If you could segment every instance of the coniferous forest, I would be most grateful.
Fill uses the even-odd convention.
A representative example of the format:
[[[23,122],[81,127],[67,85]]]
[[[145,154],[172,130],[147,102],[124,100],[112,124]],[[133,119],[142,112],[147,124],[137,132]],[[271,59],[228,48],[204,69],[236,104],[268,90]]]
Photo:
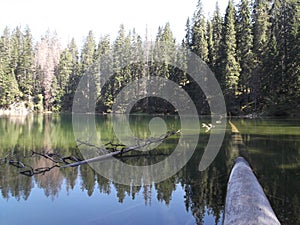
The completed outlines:
[[[133,30],[127,32],[122,24],[119,29],[118,35],[115,40],[111,40],[109,36],[103,36],[97,41],[92,31],[89,32],[82,46],[78,47],[74,39],[69,42],[67,46],[62,46],[59,41],[59,37],[54,33],[48,32],[39,40],[34,40],[29,26],[24,29],[20,27],[4,29],[0,39],[0,108],[8,109],[22,105],[31,111],[41,112],[46,111],[58,112],[71,111],[74,95],[80,79],[93,63],[101,61],[101,57],[112,56],[102,67],[113,68],[116,72],[97,94],[97,112],[111,112],[116,97],[122,88],[132,81],[146,76],[148,72],[174,81],[191,96],[200,114],[209,114],[209,109],[206,100],[200,89],[189,75],[169,65],[167,60],[174,60],[184,64],[185,56],[179,53],[178,49],[184,47],[189,49],[200,57],[210,68],[214,73],[222,89],[226,101],[227,111],[232,115],[246,115],[250,114],[265,115],[299,115],[300,105],[300,0],[242,0],[236,5],[230,0],[223,17],[217,4],[213,15],[209,18],[205,18],[201,0],[199,0],[194,15],[186,20],[186,35],[180,40],[175,40],[169,22],[159,28],[154,43],[149,46],[147,35],[139,35]],[[135,108],[136,111],[152,113],[174,113],[174,109],[163,100],[152,98],[140,102]],[[160,64],[154,63],[149,59],[148,63],[144,64],[145,52],[159,50],[163,54],[172,55],[173,59],[165,58],[165,63]],[[130,53],[136,60],[140,59],[141,63],[134,63],[118,69],[124,56]],[[161,41],[165,43],[163,50],[159,45]]]

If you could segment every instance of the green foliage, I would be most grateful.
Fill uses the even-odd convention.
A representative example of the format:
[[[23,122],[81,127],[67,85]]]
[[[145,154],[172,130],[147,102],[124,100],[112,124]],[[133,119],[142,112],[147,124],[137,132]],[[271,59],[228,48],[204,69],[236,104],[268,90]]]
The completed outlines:
[[[240,94],[238,91],[238,86],[240,75],[240,65],[237,58],[237,50],[236,27],[235,28],[236,21],[236,11],[233,4],[232,0],[230,0],[225,15],[222,33],[221,48],[220,57],[221,55],[221,73],[222,71],[221,84],[225,97],[227,106],[229,111],[234,111],[236,108],[236,102],[235,100],[236,96]]]
[[[267,1],[263,1],[255,0],[253,8],[253,22],[254,20],[253,27],[253,45],[254,61],[255,67],[251,76],[251,89],[250,98],[254,103],[254,110],[256,111],[261,108],[264,96],[265,96],[265,90],[267,90],[266,85],[267,78],[263,68],[265,61],[266,57],[272,58],[272,56],[268,56],[267,52],[267,48],[270,36],[269,29],[270,23],[269,6]]]
[[[23,100],[28,107],[34,105],[36,110],[63,111],[71,111],[74,95],[80,80],[85,73],[89,74],[90,90],[84,90],[84,97],[91,100],[90,92],[97,101],[97,110],[101,112],[111,112],[119,92],[130,83],[146,77],[157,76],[172,80],[185,90],[193,100],[200,114],[209,112],[207,101],[201,90],[195,82],[187,73],[170,65],[177,62],[185,70],[191,69],[187,62],[189,55],[183,48],[191,50],[209,65],[219,82],[224,94],[229,112],[240,114],[241,113],[264,112],[274,114],[298,114],[300,102],[300,11],[299,0],[272,1],[264,0],[240,0],[236,10],[232,0],[229,1],[225,16],[223,18],[217,3],[211,19],[205,18],[201,0],[199,0],[191,21],[188,17],[186,24],[186,34],[180,45],[175,41],[169,22],[158,28],[155,43],[149,45],[147,34],[145,41],[134,30],[127,32],[122,24],[115,40],[111,41],[109,36],[102,37],[97,44],[93,32],[89,32],[81,49],[77,47],[74,38],[65,48],[61,48],[57,36],[48,32],[37,43],[33,43],[31,32],[27,26],[23,32],[18,26],[11,33],[9,28],[5,28],[0,39],[0,108],[9,108],[11,104]],[[135,107],[136,111],[151,112],[174,113],[174,109],[164,101],[153,98],[141,100]],[[137,82],[137,87],[125,96],[123,100],[128,100],[142,91],[147,94],[149,83],[144,78],[143,82]],[[152,58],[157,54],[162,58],[162,63],[157,63]],[[163,90],[163,85],[158,85],[156,92]],[[120,107],[117,111],[122,112]]]
[[[10,105],[17,101],[19,101],[19,99],[21,95],[15,75],[14,71],[16,67],[15,63],[14,65],[14,60],[12,48],[13,45],[11,41],[11,37],[9,29],[6,27],[3,33],[3,35],[0,39],[0,76],[1,80],[0,87],[1,92],[0,93],[0,103],[3,107],[7,108]]]
[[[251,76],[253,73],[254,65],[253,42],[252,22],[250,4],[249,0],[242,0],[238,8],[236,24],[237,35],[236,33],[237,41],[237,59],[239,63],[241,68],[238,86],[238,89],[240,93],[239,103],[242,108],[250,102],[249,95],[254,84],[252,82]]]
[[[203,10],[202,1],[200,0],[198,2],[197,8],[194,14],[193,20],[192,33],[192,39],[191,48],[194,53],[200,57],[203,61],[207,62],[208,60],[208,47],[206,33],[206,24]]]
[[[34,110],[38,112],[42,112],[44,111],[43,102],[43,96],[42,94],[38,94],[34,99]]]

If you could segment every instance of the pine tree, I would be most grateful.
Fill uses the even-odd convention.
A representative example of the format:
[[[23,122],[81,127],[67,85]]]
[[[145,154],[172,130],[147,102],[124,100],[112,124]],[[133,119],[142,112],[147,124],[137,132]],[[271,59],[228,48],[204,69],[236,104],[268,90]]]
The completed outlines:
[[[267,80],[268,78],[265,73],[264,68],[265,60],[268,55],[266,54],[269,41],[271,35],[269,31],[270,24],[269,7],[268,2],[263,0],[255,0],[253,8],[254,8],[253,13],[253,48],[255,68],[254,69],[251,78],[251,94],[250,98],[254,103],[254,110],[261,108],[263,104],[263,99],[266,94],[271,90],[266,86],[268,85]]]
[[[16,78],[15,79],[14,68],[12,67],[11,46],[11,37],[10,32],[8,27],[6,27],[3,32],[3,34],[1,38],[0,39],[0,74],[1,78],[0,85],[0,106],[5,107],[7,107],[17,101],[18,101],[21,94],[19,90]]]
[[[164,27],[161,35],[158,42],[158,45],[160,45],[160,56],[163,60],[163,64],[160,71],[159,72],[160,76],[164,77],[165,78],[169,78],[172,74],[172,67],[169,65],[173,62],[174,62],[176,56],[175,52],[176,50],[175,39],[171,30],[170,23],[166,23],[166,25]],[[159,44],[162,43],[162,45]]]
[[[24,35],[18,26],[14,31],[12,35],[11,44],[11,62],[10,67],[13,68],[14,72],[19,88],[19,89],[22,94],[24,101],[30,102],[31,100],[33,80],[32,76],[33,72],[32,73],[33,57],[33,49],[32,44],[33,46],[31,34],[29,28],[27,27]]]
[[[100,84],[102,88],[100,91],[101,93],[98,100],[98,106],[97,110],[103,112],[108,110],[106,103],[109,101],[110,95],[110,90],[109,81],[108,83],[104,83],[109,76],[112,75],[112,66],[111,47],[110,40],[109,36],[104,36],[99,41],[95,55],[96,59],[96,62],[99,63],[100,73]]]
[[[239,6],[237,19],[236,23],[237,37],[237,58],[241,68],[240,76],[239,81],[239,90],[242,95],[240,100],[242,105],[247,106],[249,101],[249,97],[251,86],[251,76],[253,72],[254,65],[253,50],[253,37],[252,28],[251,13],[250,4],[249,0],[242,0]]]
[[[81,62],[81,76],[86,72],[87,72],[89,68],[93,63],[94,62],[95,46],[96,46],[95,41],[94,35],[92,31],[89,31],[88,35],[83,46],[81,53],[81,58],[80,56]]]
[[[292,80],[296,80],[294,84],[290,84],[293,85],[294,89],[294,93],[292,93],[292,99],[293,101],[292,106],[299,106],[297,107],[293,107],[294,110],[300,110],[300,57],[300,7],[299,0],[292,0],[290,3],[290,9],[293,13],[293,17],[290,35],[291,35],[290,43],[291,47],[290,53],[291,57],[290,67],[288,69],[288,73],[291,74]]]
[[[203,1],[199,0],[194,14],[192,19],[192,23],[191,28],[186,35],[190,36],[190,42],[189,49],[194,53],[202,60],[207,63],[209,60],[209,55],[207,33],[207,23],[204,14],[202,2]],[[187,78],[185,82],[184,80],[185,88],[194,102],[200,114],[201,113],[205,113],[206,110],[204,106],[205,102],[205,97],[202,92],[195,80],[190,78],[190,77],[185,75]],[[197,73],[199,73],[198,69],[193,65],[186,65],[186,68],[194,70]],[[188,55],[185,55],[184,58],[188,57]]]
[[[96,89],[97,85],[97,77],[96,77],[98,74],[96,70],[97,67],[95,63],[95,57],[96,45],[94,35],[92,31],[89,31],[88,35],[84,43],[83,47],[81,51],[80,64],[81,68],[80,69],[80,77],[83,77],[83,80],[79,80],[84,82],[81,87],[82,89],[82,97],[85,100],[81,100],[81,104],[83,112],[94,112],[94,105],[98,94]]]
[[[146,69],[147,61],[145,64],[144,60],[146,60],[146,47],[143,42],[141,36],[137,34],[135,30],[133,30],[131,45],[132,49],[131,51],[132,53],[132,62],[133,62],[130,67],[131,74],[132,80],[138,80],[138,84],[136,88],[135,93],[131,93],[136,96],[141,92],[141,91],[146,89],[146,84],[144,83],[139,82],[140,80],[146,76]]]
[[[232,0],[230,0],[226,12],[223,27],[222,43],[221,47],[222,73],[222,77],[223,87],[225,91],[225,97],[227,101],[227,105],[229,108],[229,110],[233,110],[232,106],[236,105],[235,98],[238,93],[238,86],[240,71],[240,66],[237,59],[236,51],[236,35],[235,22],[236,14],[234,6]]]
[[[23,79],[22,78],[23,83],[19,83],[20,89],[23,93],[24,95],[24,99],[29,101],[30,103],[33,93],[33,71],[34,55],[32,35],[30,30],[29,27],[26,27],[24,36],[23,41],[23,51],[20,60],[20,71],[22,75]]]
[[[190,21],[190,20],[189,16],[186,22],[185,30],[186,34],[184,39],[183,40],[183,47],[186,48],[190,49],[191,45],[192,37],[192,33]]]
[[[202,1],[200,0],[199,0],[197,6],[197,8],[194,14],[193,20],[192,33],[192,39],[191,48],[194,53],[200,57],[203,61],[207,62],[208,60],[208,53],[206,31],[206,24],[203,9]]]
[[[285,114],[293,108],[292,105],[295,105],[297,101],[297,93],[299,89],[298,83],[299,75],[294,71],[297,71],[297,63],[299,66],[299,62],[295,61],[299,53],[294,51],[297,38],[297,31],[299,28],[299,6],[295,0],[288,0],[280,1],[276,0],[273,4],[271,11],[272,35],[272,39],[269,45],[268,52],[277,56],[272,62],[269,57],[266,66],[266,70],[272,79],[271,82],[272,94],[269,98],[271,103],[269,108],[271,112],[279,114]],[[273,66],[273,70],[269,66]],[[275,48],[276,52],[273,52]]]
[[[122,24],[120,27],[117,38],[116,39],[113,44],[112,49],[113,60],[112,65],[114,76],[111,77],[109,81],[109,87],[108,89],[110,93],[107,96],[106,102],[105,104],[111,111],[111,107],[114,103],[114,102],[117,95],[121,89],[124,83],[125,78],[122,70],[124,69],[122,67],[124,63],[125,63],[124,58],[125,47],[126,37],[124,25]]]
[[[300,64],[299,59],[300,53],[297,48],[297,44],[299,44],[298,34],[300,25],[299,26],[300,18],[300,4],[299,0],[285,0],[285,10],[284,21],[285,25],[284,27],[285,31],[284,34],[285,40],[283,44],[285,51],[284,49],[285,54],[284,58],[286,78],[286,90],[288,97],[289,105],[289,109],[294,109],[293,105],[297,105],[297,95],[299,92],[299,78],[300,74],[298,69]]]
[[[186,26],[185,30],[186,34],[183,40],[182,41],[181,48],[179,48],[179,54],[177,55],[177,59],[184,70],[185,71],[178,71],[178,78],[174,81],[177,83],[181,86],[183,87],[187,85],[190,81],[188,80],[188,76],[186,72],[188,69],[188,62],[189,52],[191,49],[192,32],[191,30],[190,19],[188,18],[186,22]]]
[[[213,47],[210,49],[212,50],[211,55],[210,62],[211,70],[217,75],[222,74],[220,73],[221,53],[221,46],[223,21],[220,11],[219,6],[217,1],[216,6],[212,20],[212,33]],[[217,78],[220,83],[221,79],[221,78],[217,76],[216,78]]]
[[[71,58],[71,64],[68,63],[69,66],[68,70],[72,69],[71,70],[69,75],[69,79],[67,84],[65,96],[63,97],[63,101],[62,106],[64,110],[66,110],[70,111],[72,106],[72,103],[74,96],[76,90],[80,79],[79,62],[79,55],[78,48],[76,44],[74,37],[68,45],[67,50],[67,51]]]
[[[16,28],[12,33],[12,35],[10,43],[10,68],[13,69],[14,74],[19,84],[21,84],[23,83],[22,79],[23,80],[22,74],[20,70],[20,59],[22,55],[23,41],[23,35],[20,29],[20,27],[16,27]]]
[[[58,73],[56,79],[56,84],[58,88],[58,92],[56,96],[55,103],[57,111],[58,109],[59,111],[64,104],[65,106],[65,102],[64,100],[65,96],[69,94],[69,82],[73,69],[73,62],[72,53],[71,53],[69,48],[67,48],[62,51],[60,58],[58,66]],[[63,108],[67,108],[66,106]]]
[[[213,34],[213,26],[211,21],[207,21],[207,36],[208,52],[208,64],[212,69],[215,64],[215,57],[214,53],[215,54]]]

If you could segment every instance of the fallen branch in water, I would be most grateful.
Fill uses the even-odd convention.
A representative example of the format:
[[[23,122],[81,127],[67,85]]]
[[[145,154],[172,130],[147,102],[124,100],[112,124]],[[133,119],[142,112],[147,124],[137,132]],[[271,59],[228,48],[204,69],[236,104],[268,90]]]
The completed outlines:
[[[33,151],[30,152],[32,152],[32,156],[34,155],[38,155],[50,160],[55,163],[59,163],[63,161],[62,160],[58,154],[54,153],[48,153],[50,152],[45,153],[41,153]],[[60,160],[56,160],[54,157],[58,158]]]
[[[55,165],[51,167],[44,167],[33,169],[31,166],[30,169],[22,171],[20,171],[20,174],[22,174],[30,177],[36,174],[43,174],[43,175],[47,172],[51,171],[54,168],[60,167],[59,165]]]
[[[159,143],[171,136],[180,133],[180,130],[177,131],[170,131],[158,138],[151,138],[144,140],[137,139],[136,144],[132,146],[127,147],[122,144],[117,144],[110,142],[104,145],[104,147],[99,147],[88,142],[78,140],[80,145],[84,145],[90,147],[95,148],[99,154],[104,154],[93,158],[83,160],[71,155],[72,156],[62,157],[58,153],[46,152],[39,152],[31,151],[31,155],[28,157],[23,157],[26,158],[32,157],[36,155],[50,161],[55,164],[49,167],[45,167],[33,168],[18,160],[8,159],[8,155],[4,158],[0,158],[0,164],[8,164],[17,168],[17,169],[21,169],[20,174],[30,177],[37,174],[44,174],[50,171],[55,168],[63,168],[74,167],[93,162],[104,160],[109,158],[114,157],[122,158],[124,153],[127,153],[134,150],[139,150],[144,148],[148,148],[152,144]],[[146,155],[142,154],[140,155],[136,155],[124,156],[127,157],[141,157]]]
[[[81,165],[98,161],[104,160],[112,157],[121,155],[128,152],[135,150],[138,150],[147,147],[152,144],[160,142],[173,135],[180,133],[180,130],[176,131],[170,131],[158,138],[152,138],[145,140],[139,140],[136,145],[128,147],[127,147],[123,145],[108,143],[112,146],[116,146],[112,152],[92,158],[84,160],[69,164],[59,167],[62,168],[75,167]],[[106,148],[101,148],[91,144],[78,140],[79,144],[84,144],[91,147],[94,147],[102,151],[105,150],[109,150]],[[117,150],[118,146],[123,148],[121,150]]]

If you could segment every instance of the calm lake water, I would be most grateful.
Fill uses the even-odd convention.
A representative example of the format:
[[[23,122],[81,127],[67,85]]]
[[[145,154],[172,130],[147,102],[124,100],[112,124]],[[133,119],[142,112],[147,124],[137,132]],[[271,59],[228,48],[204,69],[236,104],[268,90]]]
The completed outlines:
[[[131,186],[118,184],[103,177],[96,172],[88,165],[71,168],[55,168],[43,174],[37,174],[31,177],[19,173],[25,170],[20,164],[10,165],[9,160],[21,161],[25,165],[29,165],[33,168],[40,168],[51,167],[54,163],[48,159],[37,155],[31,156],[33,151],[40,153],[45,152],[54,153],[63,156],[71,156],[82,157],[74,138],[71,115],[32,115],[22,118],[18,117],[0,118],[0,188],[1,192],[0,201],[0,225],[7,225],[28,224],[33,225],[94,225],[99,224],[103,225],[120,224],[156,225],[173,224],[183,225],[198,224],[222,224],[225,202],[227,181],[235,156],[232,152],[232,141],[229,127],[227,130],[222,147],[213,163],[203,173],[197,169],[210,134],[203,127],[200,131],[193,130],[189,132],[200,137],[197,148],[186,166],[169,179],[149,185]],[[247,149],[251,164],[271,203],[274,210],[282,224],[300,224],[300,124],[300,120],[266,119],[246,120],[231,120],[240,131]],[[178,142],[178,136],[172,136],[159,145],[153,154],[146,154],[121,158],[126,163],[139,164],[145,162],[155,162],[161,160],[173,151]],[[111,120],[111,116],[97,116],[96,120],[97,128],[97,134],[104,142],[115,141]],[[148,124],[151,116],[131,116],[131,127],[135,135],[140,138],[149,138],[149,131]],[[164,117],[168,129],[179,129],[179,117]],[[200,123],[209,123],[209,119],[201,118]]]

